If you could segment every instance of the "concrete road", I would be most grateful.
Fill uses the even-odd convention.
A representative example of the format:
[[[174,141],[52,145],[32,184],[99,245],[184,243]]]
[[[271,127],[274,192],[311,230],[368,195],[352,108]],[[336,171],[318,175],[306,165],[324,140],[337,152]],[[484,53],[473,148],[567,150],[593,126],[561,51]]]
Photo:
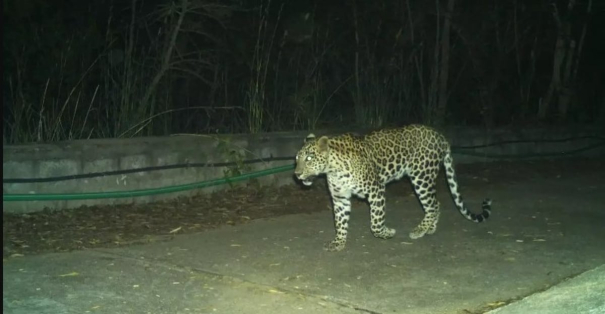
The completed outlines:
[[[309,215],[293,215],[195,234],[178,236],[170,240],[116,249],[102,249],[12,258],[3,262],[3,312],[15,314],[36,313],[171,313],[416,313],[499,313],[605,313],[605,244],[605,183],[599,173],[567,174],[557,179],[527,178],[519,182],[480,182],[467,177],[461,186],[461,191],[471,209],[477,211],[483,198],[488,196],[494,199],[492,216],[487,223],[474,224],[465,220],[456,210],[445,189],[440,187],[442,214],[437,233],[412,241],[407,235],[423,216],[414,195],[398,193],[399,185],[389,187],[387,224],[399,231],[392,240],[379,240],[370,235],[367,204],[355,201],[347,248],[339,253],[324,252],[322,246],[334,235],[331,213],[327,211]]]

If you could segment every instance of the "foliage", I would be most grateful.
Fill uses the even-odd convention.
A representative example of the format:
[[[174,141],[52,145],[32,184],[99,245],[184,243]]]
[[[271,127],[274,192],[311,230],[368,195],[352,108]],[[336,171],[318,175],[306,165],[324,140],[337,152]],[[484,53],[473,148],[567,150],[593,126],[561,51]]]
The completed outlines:
[[[252,171],[250,165],[246,164],[244,160],[247,160],[246,151],[240,147],[238,147],[232,143],[229,137],[221,137],[220,139],[217,137],[218,142],[217,147],[217,151],[220,155],[222,160],[233,165],[225,167],[223,171],[224,176],[231,188],[233,188],[233,183],[228,179],[248,173]],[[258,180],[254,179],[250,179],[248,184],[256,187],[260,187]]]
[[[491,126],[536,123],[597,123],[605,118],[605,66],[600,60],[605,53],[603,4],[598,1],[464,1],[444,0],[429,2],[419,0],[389,1],[349,1],[343,2],[264,0],[182,0],[80,1],[4,0],[3,143],[48,142],[72,139],[164,135],[175,133],[228,133],[310,129],[330,127],[373,128],[416,122]]]

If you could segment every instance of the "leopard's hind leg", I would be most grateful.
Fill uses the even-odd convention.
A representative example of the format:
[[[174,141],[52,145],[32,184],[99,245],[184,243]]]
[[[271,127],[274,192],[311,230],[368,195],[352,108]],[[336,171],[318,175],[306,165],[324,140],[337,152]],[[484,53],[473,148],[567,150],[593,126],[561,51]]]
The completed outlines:
[[[416,194],[423,208],[425,214],[424,217],[418,226],[409,234],[410,238],[415,239],[422,237],[426,234],[433,234],[436,230],[440,212],[440,204],[436,196],[436,180],[439,168],[432,168],[416,172],[410,176]]]

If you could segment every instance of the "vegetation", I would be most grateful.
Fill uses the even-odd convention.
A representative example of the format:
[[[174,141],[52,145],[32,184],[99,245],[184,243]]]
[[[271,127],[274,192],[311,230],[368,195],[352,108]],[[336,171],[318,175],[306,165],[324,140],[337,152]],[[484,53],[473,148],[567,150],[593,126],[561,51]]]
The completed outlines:
[[[236,133],[340,127],[371,128],[421,122],[437,125],[452,124],[479,125],[484,127],[535,124],[605,123],[605,82],[604,4],[594,0],[480,1],[435,0],[368,1],[206,0],[112,0],[82,1],[4,0],[3,143],[48,142],[73,139],[165,135],[176,133]]]

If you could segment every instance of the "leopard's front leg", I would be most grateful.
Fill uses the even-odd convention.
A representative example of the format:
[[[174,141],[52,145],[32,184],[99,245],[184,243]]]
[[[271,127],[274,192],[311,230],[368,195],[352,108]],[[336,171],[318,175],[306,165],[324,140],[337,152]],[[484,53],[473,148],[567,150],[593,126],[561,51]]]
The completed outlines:
[[[345,248],[346,243],[346,239],[348,231],[348,223],[350,216],[351,208],[350,195],[344,195],[336,194],[332,193],[333,206],[334,214],[334,221],[335,225],[336,233],[335,239],[329,242],[325,245],[324,249],[328,251],[340,251]]]
[[[386,203],[385,196],[385,185],[379,185],[372,188],[368,196],[368,201],[370,205],[371,221],[371,230],[374,236],[378,238],[384,239],[388,239],[392,238],[395,234],[397,230],[390,228],[386,227],[385,222],[385,207]]]

